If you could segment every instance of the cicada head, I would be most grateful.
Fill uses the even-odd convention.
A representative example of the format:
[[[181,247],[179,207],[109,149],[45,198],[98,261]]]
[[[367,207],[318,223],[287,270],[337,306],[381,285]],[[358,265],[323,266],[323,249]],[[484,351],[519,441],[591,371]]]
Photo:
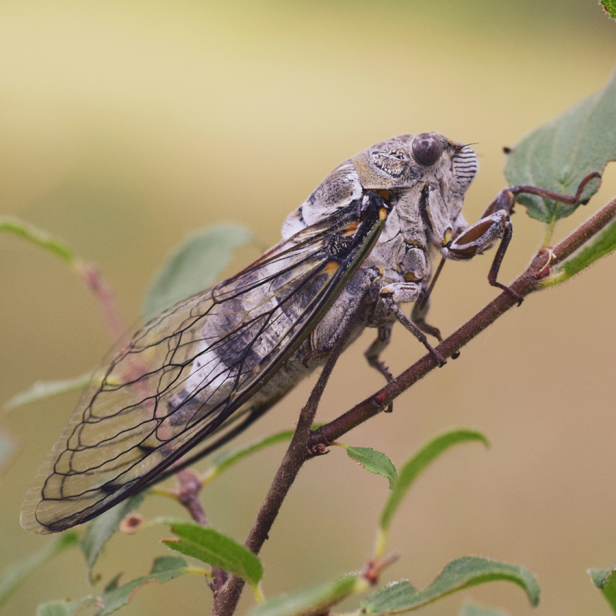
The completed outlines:
[[[444,181],[453,183],[452,189],[464,192],[473,180],[478,168],[477,156],[470,146],[449,139],[443,135],[431,132],[418,134],[402,134],[372,146],[358,153],[351,159],[358,172],[362,187],[367,190],[386,190],[411,188],[419,183],[434,181]]]
[[[459,227],[464,196],[478,169],[477,156],[470,146],[452,140],[437,132],[414,134],[403,134],[372,146],[354,156],[351,160],[358,173],[363,190],[390,191],[397,216],[393,216],[381,239],[385,241],[399,228],[395,220],[398,215],[405,221],[400,223],[409,237],[423,234],[425,225],[431,242],[439,246],[447,242]]]

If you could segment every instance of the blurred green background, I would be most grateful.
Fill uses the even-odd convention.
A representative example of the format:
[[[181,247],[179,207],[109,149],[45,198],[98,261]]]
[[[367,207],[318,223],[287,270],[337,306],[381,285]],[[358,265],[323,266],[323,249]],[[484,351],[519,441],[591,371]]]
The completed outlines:
[[[596,3],[585,0],[316,2],[242,1],[228,3],[177,1],[40,2],[4,0],[0,5],[0,213],[16,215],[65,239],[84,259],[96,261],[113,287],[128,322],[138,321],[141,299],[151,276],[173,246],[198,227],[229,219],[252,227],[264,248],[278,241],[281,222],[335,165],[366,146],[404,132],[439,131],[458,141],[475,143],[482,168],[467,197],[466,218],[473,222],[504,183],[502,147],[605,85],[616,60],[616,27]],[[489,452],[474,444],[452,451],[421,478],[394,524],[391,545],[401,556],[383,580],[409,578],[420,588],[430,583],[447,561],[470,553],[524,565],[538,575],[543,593],[537,616],[610,613],[585,572],[588,567],[616,565],[616,462],[613,379],[616,260],[612,257],[565,286],[531,297],[465,348],[460,359],[433,373],[396,401],[393,415],[382,415],[346,436],[344,442],[383,450],[398,464],[433,434],[458,425],[484,430],[494,444]],[[40,380],[69,378],[96,366],[110,344],[92,299],[63,262],[7,234],[0,237],[0,402]],[[266,571],[263,588],[269,596],[330,579],[360,567],[369,554],[388,482],[363,471],[337,448],[304,468],[262,553]],[[37,469],[71,413],[77,393],[2,415],[2,430],[12,433],[20,450],[0,482],[0,568],[41,547],[47,539],[28,534],[19,527],[19,505]],[[202,497],[208,514],[219,529],[243,541],[282,455],[280,448],[262,453],[215,481]],[[431,320],[448,334],[496,295],[486,282],[490,258],[447,266],[434,294]],[[40,601],[90,594],[78,552],[66,553],[23,584],[4,609],[7,614],[31,614]],[[345,354],[326,393],[319,419],[332,418],[382,385],[362,357],[375,332],[369,332]],[[188,576],[164,586],[143,588],[124,614],[207,614],[211,597],[201,578]],[[114,538],[96,569],[107,579],[124,570],[124,582],[146,572],[154,555],[168,553],[157,541],[166,531],[152,528],[136,536]],[[500,279],[510,281],[529,261],[543,230],[518,207],[514,236]],[[243,442],[293,425],[311,386],[306,382],[242,437]],[[519,588],[500,583],[471,589],[463,596],[522,615],[532,612]],[[386,358],[395,373],[408,366],[424,349],[398,327]],[[559,225],[557,239],[616,193],[616,173],[608,169],[602,191],[587,208]],[[153,496],[143,513],[181,515],[174,504]],[[422,613],[455,614],[464,597],[456,594]],[[260,253],[257,247],[242,249],[233,267],[238,268]]]

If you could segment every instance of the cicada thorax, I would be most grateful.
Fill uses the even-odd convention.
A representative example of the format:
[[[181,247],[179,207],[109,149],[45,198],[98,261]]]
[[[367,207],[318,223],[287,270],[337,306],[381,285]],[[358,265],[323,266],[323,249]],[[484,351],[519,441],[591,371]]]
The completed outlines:
[[[412,150],[414,135],[405,134],[374,145],[360,152],[334,169],[299,208],[288,217],[283,227],[283,236],[288,237],[291,233],[322,220],[333,213],[343,211],[372,192],[378,193],[389,205],[390,211],[379,240],[355,277],[359,281],[368,270],[377,268],[382,274],[375,282],[376,286],[404,285],[403,294],[405,301],[414,301],[428,281],[431,273],[430,253],[433,247],[439,248],[450,240],[461,208],[463,192],[458,185],[450,186],[453,179],[453,155],[462,146],[439,136],[438,149],[447,153],[430,167],[420,163],[414,158]],[[332,312],[342,314],[352,299],[343,291]],[[369,317],[366,323],[375,326],[379,323]]]

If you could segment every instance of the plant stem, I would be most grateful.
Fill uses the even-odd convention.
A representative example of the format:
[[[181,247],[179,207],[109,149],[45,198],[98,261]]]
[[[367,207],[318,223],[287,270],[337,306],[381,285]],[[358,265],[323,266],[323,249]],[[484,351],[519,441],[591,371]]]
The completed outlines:
[[[95,263],[87,263],[79,259],[74,259],[72,263],[74,270],[88,289],[93,295],[97,304],[104,323],[117,349],[119,349],[128,344],[127,329],[116,301],[115,295],[111,286],[103,279],[99,269]]]
[[[295,432],[288,449],[272,483],[246,541],[245,545],[256,554],[260,551],[277,516],[281,506],[303,463],[310,457],[308,442],[312,433],[311,429],[322,394],[336,362],[343,350],[352,330],[352,324],[350,320],[331,351],[315,386],[305,406],[301,412]],[[213,616],[230,616],[236,609],[244,584],[242,579],[232,576],[215,596]]]
[[[552,249],[557,260],[556,262],[560,262],[568,257],[599,232],[610,222],[616,217],[616,196],[578,228]]]
[[[210,527],[211,525],[199,500],[199,496],[202,486],[199,477],[189,470],[184,469],[177,472],[175,476],[180,487],[174,495],[177,499],[186,509],[194,521],[204,526]],[[212,566],[210,587],[215,595],[220,588],[224,585],[228,578],[228,573],[218,567]]]
[[[176,478],[179,484],[179,489],[177,495],[179,501],[187,510],[195,522],[204,526],[210,526],[210,523],[200,502],[198,496],[201,489],[201,484],[199,479],[195,474],[188,470],[184,469],[176,473]]]
[[[545,248],[549,247],[552,241],[556,223],[556,221],[553,217],[551,221],[545,224],[544,230],[544,234],[541,245],[541,248],[545,249]]]

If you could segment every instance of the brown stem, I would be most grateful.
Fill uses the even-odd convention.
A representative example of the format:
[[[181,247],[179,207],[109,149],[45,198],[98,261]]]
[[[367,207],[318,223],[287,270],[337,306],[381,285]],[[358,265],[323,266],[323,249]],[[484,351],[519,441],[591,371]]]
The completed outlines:
[[[179,501],[186,509],[194,521],[204,526],[211,526],[199,499],[199,494],[202,487],[201,482],[197,476],[192,472],[184,469],[177,472],[175,476],[179,484],[179,488],[177,494]],[[219,589],[224,585],[228,578],[227,572],[217,567],[212,566],[212,582],[210,586],[215,596]]]
[[[78,259],[72,264],[75,270],[83,282],[93,295],[98,305],[102,317],[106,327],[117,348],[122,348],[128,341],[126,333],[126,326],[122,317],[112,288],[103,278],[96,264],[92,263],[87,263]]]
[[[311,429],[322,394],[336,362],[342,352],[352,329],[352,323],[349,322],[331,350],[317,383],[313,389],[307,403],[301,412],[295,432],[288,449],[272,483],[246,541],[245,545],[256,554],[260,551],[277,516],[281,506],[303,463],[309,457],[308,442],[311,435]],[[242,579],[232,576],[216,596],[212,613],[213,616],[231,616],[235,610],[245,583]]]
[[[303,463],[316,452],[322,452],[325,447],[347,432],[383,410],[397,397],[439,364],[432,354],[428,354],[375,394],[366,399],[336,419],[311,433],[310,428],[319,401],[334,364],[343,347],[339,339],[330,355],[319,380],[302,412],[295,435],[272,484],[247,540],[246,544],[253,552],[258,553],[295,478]],[[540,282],[546,263],[552,265],[565,259],[606,226],[616,215],[616,197],[561,242],[547,255],[543,252],[537,253],[529,266],[509,288],[522,297],[540,289]],[[465,324],[436,347],[440,355],[446,358],[457,352],[467,343],[519,302],[510,291],[505,291]],[[231,616],[236,608],[243,586],[243,581],[232,576],[216,597],[213,612],[213,616]]]
[[[179,488],[177,495],[180,502],[187,510],[195,522],[204,526],[211,526],[198,497],[201,487],[201,483],[198,477],[190,471],[186,470],[182,470],[176,473],[176,478],[179,484]]]

